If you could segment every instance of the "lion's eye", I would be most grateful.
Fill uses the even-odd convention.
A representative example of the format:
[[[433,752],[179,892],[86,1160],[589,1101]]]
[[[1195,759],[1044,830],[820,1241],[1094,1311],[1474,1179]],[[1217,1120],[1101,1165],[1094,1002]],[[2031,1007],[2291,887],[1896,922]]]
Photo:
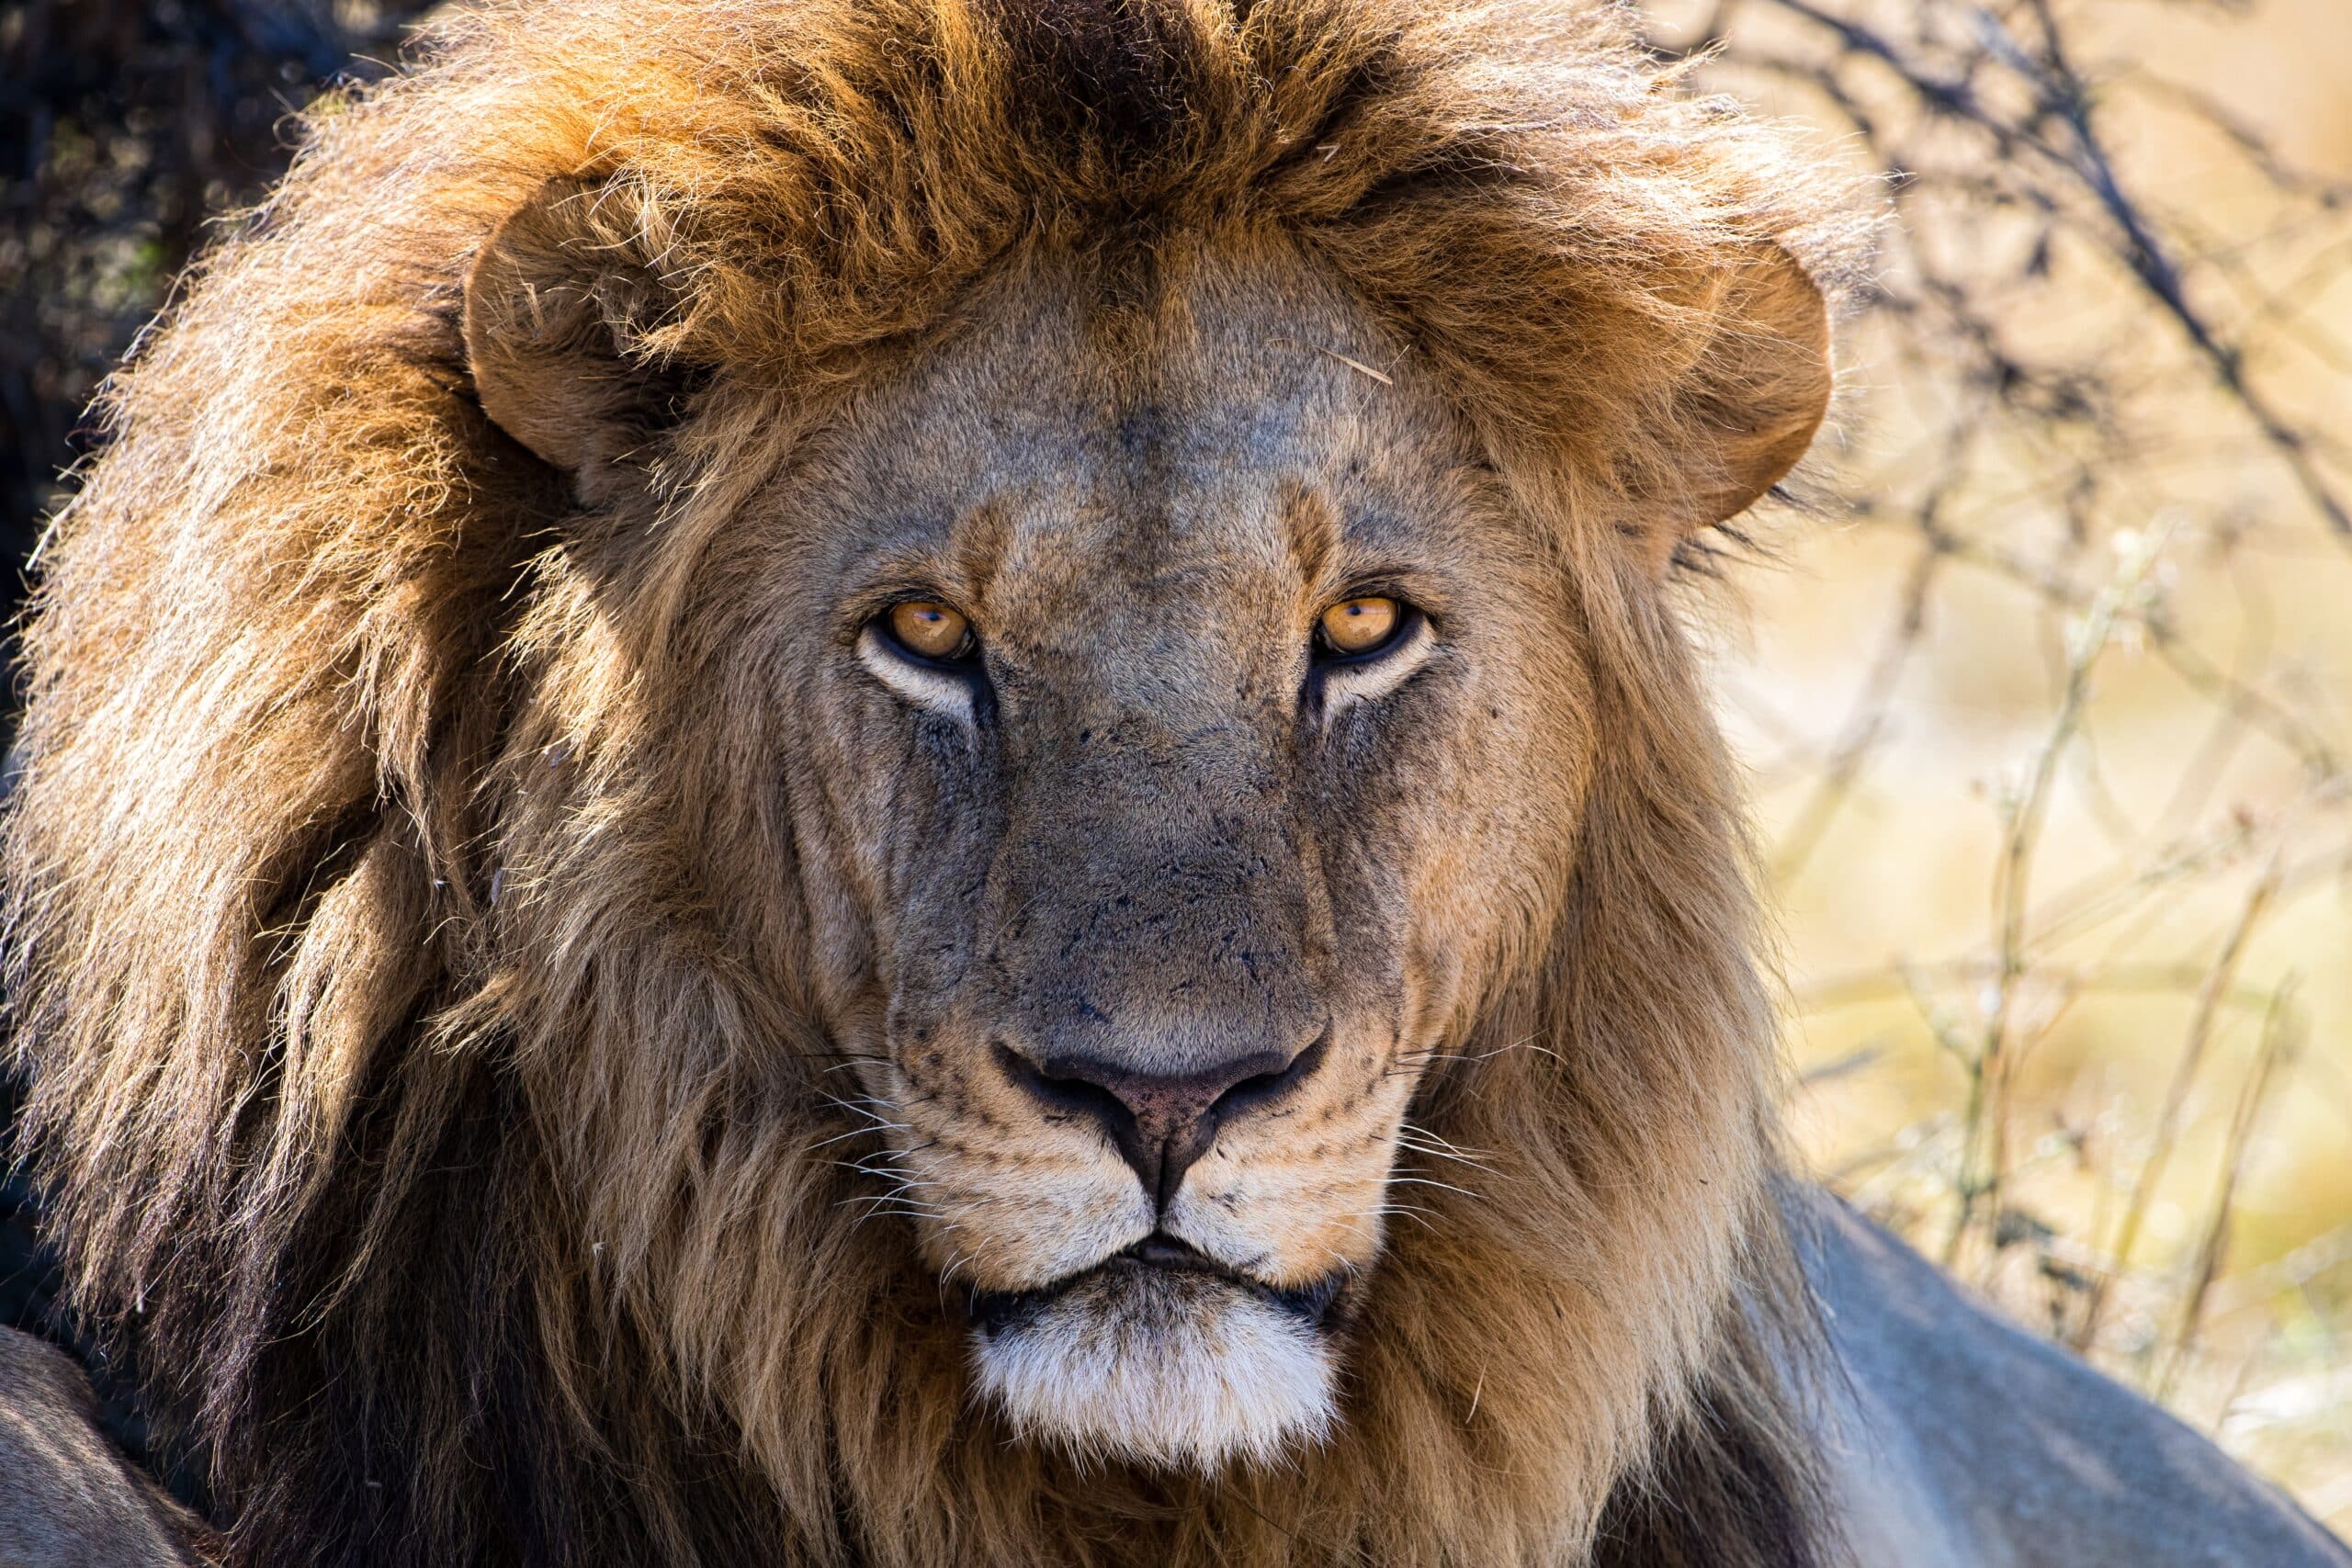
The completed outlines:
[[[1320,641],[1333,654],[1340,658],[1356,658],[1376,652],[1394,639],[1406,616],[1397,600],[1384,596],[1363,596],[1343,600],[1324,610],[1318,628]]]
[[[917,600],[900,602],[891,606],[886,617],[888,633],[900,648],[921,659],[949,663],[968,657],[976,646],[967,617],[954,608],[941,602]]]

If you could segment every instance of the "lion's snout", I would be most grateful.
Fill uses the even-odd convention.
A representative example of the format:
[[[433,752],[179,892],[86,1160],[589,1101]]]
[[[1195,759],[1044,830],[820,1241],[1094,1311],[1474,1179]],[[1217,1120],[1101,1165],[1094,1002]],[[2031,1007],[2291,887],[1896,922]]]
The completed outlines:
[[[1198,712],[1146,712],[1123,689],[1119,660],[1056,661],[1009,674],[984,748],[999,745],[1005,814],[960,823],[953,850],[922,867],[938,897],[911,897],[896,923],[886,1034],[898,1148],[888,1164],[914,1198],[925,1259],[973,1304],[967,1329],[978,1383],[1018,1430],[1082,1450],[1197,1469],[1314,1438],[1333,1421],[1338,1332],[1376,1261],[1408,1074],[1396,1071],[1407,985],[1400,927],[1366,919],[1372,898],[1338,899],[1319,795],[1301,784],[1295,711],[1233,700],[1250,682],[1240,655],[1207,649],[1182,701]],[[1077,621],[1112,626],[1147,595],[1091,573],[1057,590]],[[1024,658],[1008,616],[998,618],[1000,657]],[[1335,916],[1349,911],[1352,941],[1340,942]]]
[[[1273,796],[1253,810],[1133,809],[1106,822],[1100,800],[1053,814],[1000,853],[986,897],[989,961],[970,967],[940,1000],[927,1046],[913,1043],[926,1011],[920,998],[898,998],[908,1077],[906,1164],[933,1218],[928,1239],[945,1275],[968,1287],[976,1382],[1018,1431],[1078,1450],[1198,1471],[1320,1438],[1336,1419],[1334,1302],[1376,1257],[1400,1080],[1385,1077],[1394,1031],[1349,997],[1383,990],[1380,957],[1361,949],[1368,972],[1351,988],[1335,972],[1328,909],[1285,823],[1292,805]],[[1007,1141],[976,1141],[946,1105],[976,1107]]]

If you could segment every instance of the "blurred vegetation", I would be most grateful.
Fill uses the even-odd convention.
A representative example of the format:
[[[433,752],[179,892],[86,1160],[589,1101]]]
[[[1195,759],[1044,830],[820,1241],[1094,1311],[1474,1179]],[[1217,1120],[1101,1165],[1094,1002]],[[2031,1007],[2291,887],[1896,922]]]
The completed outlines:
[[[1831,1181],[2028,1320],[2155,1395],[2352,1532],[2352,6],[2314,0],[1645,0],[1660,51],[1690,57],[1700,81],[1815,127],[1825,152],[1881,171],[1894,199],[1875,300],[1847,338],[1851,391],[1804,522],[1776,532],[1716,606],[1726,719],[1754,769],[1763,858],[1782,910],[1803,1145]],[[0,152],[7,170],[0,242],[0,547],[20,558],[68,464],[93,441],[80,411],[220,216],[256,198],[288,155],[291,118],[334,80],[378,74],[421,6],[407,0],[0,0]],[[0,1319],[38,1317],[45,1288],[0,1235]]]
[[[2332,0],[1651,0],[1659,47],[1700,58],[1702,82],[1818,128],[1826,151],[1880,172],[1894,197],[1875,299],[1845,344],[1851,389],[1807,520],[1770,536],[1772,560],[1736,569],[1720,658],[1727,719],[1755,773],[1762,855],[1782,916],[1801,1140],[1832,1183],[2030,1322],[2154,1396],[2352,1532],[2352,9]]]

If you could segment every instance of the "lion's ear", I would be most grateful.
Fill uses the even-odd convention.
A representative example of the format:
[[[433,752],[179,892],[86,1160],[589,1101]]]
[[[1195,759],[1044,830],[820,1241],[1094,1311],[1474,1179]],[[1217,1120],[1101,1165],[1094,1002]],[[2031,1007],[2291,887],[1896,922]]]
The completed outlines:
[[[1726,285],[1715,312],[1718,324],[1694,367],[1674,393],[1668,424],[1676,452],[1675,472],[1652,484],[1635,486],[1643,514],[1627,528],[1661,573],[1686,536],[1729,519],[1759,500],[1803,458],[1828,410],[1834,382],[1828,302],[1800,263],[1778,245],[1767,245]]]
[[[598,232],[593,190],[577,181],[549,183],[501,223],[476,255],[464,285],[463,336],[476,394],[488,417],[522,446],[571,476],[582,500],[594,502],[630,481],[662,433],[680,419],[690,378],[648,346],[648,332],[662,320],[667,301],[660,279],[637,261],[625,239]]]

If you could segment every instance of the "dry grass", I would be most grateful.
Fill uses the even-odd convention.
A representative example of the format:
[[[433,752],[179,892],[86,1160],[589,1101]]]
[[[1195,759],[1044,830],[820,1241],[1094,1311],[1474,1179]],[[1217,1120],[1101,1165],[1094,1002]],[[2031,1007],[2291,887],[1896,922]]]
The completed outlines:
[[[1733,0],[1652,6],[1665,47],[1729,46],[1706,70],[1718,85],[1808,119],[1888,175],[1897,201],[1876,305],[1850,343],[1857,386],[1822,509],[1844,525],[1792,527],[1773,542],[1781,565],[1738,572],[1752,606],[1725,643],[1727,710],[1758,776],[1766,852],[1784,914],[1803,1139],[1830,1179],[2011,1309],[2160,1399],[2348,1531],[2352,1523],[2352,118],[2339,95],[2352,16],[2326,4],[2254,9],[2114,0]]]

